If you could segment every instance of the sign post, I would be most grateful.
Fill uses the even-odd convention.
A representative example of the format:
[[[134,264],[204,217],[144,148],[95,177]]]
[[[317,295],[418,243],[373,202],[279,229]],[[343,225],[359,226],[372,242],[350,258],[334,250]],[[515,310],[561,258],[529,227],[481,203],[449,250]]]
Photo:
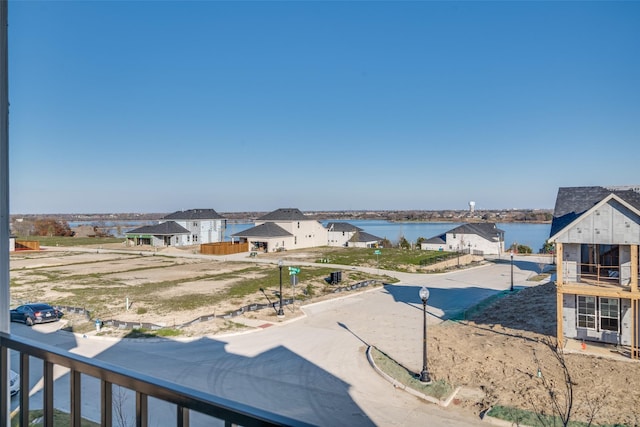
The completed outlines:
[[[376,258],[377,264],[378,274],[380,273],[379,270],[379,255],[381,255],[381,251],[378,249],[377,248],[374,252],[375,256],[376,254]]]
[[[298,283],[298,275],[300,272],[300,268],[296,267],[288,267],[289,271],[290,278],[290,282],[292,287],[293,299],[293,311],[295,311],[295,287]]]

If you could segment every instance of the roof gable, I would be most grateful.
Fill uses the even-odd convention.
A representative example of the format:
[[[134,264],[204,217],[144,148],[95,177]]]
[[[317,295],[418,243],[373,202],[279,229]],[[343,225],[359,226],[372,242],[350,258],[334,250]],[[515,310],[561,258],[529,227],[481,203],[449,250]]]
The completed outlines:
[[[224,217],[220,215],[213,209],[191,209],[184,211],[177,211],[166,216],[161,219],[168,220],[195,220],[220,219],[224,219]]]
[[[276,224],[269,222],[265,223],[248,229],[234,234],[233,233],[232,237],[264,237],[262,238],[276,237],[291,236],[293,235]]]
[[[583,224],[594,215],[598,214],[598,211],[606,205],[611,205],[616,213],[626,215],[628,213],[636,215],[636,218],[629,218],[637,224],[640,224],[638,217],[640,217],[640,209],[632,204],[631,204],[615,193],[611,193],[605,197],[586,211],[574,216],[572,215],[565,215],[564,220],[566,221],[570,218],[572,219],[553,233],[554,229],[552,226],[552,233],[550,236],[549,241],[555,241],[581,223]],[[619,216],[615,222],[621,222],[621,218]],[[630,227],[628,223],[626,227]],[[628,234],[626,231],[624,234]]]
[[[381,238],[373,235],[362,231],[357,231],[349,240],[349,242],[359,242],[363,243],[372,242],[378,242],[384,240]]]
[[[505,232],[498,228],[495,223],[466,223],[446,232],[446,234],[474,234],[479,236],[487,240],[492,241],[496,238],[500,238],[498,237]]]
[[[578,218],[594,208],[597,205],[607,202],[611,198],[609,196],[614,195],[618,201],[625,205],[636,212],[640,212],[640,194],[631,187],[612,187],[608,188],[597,186],[590,187],[559,187],[556,201],[550,233],[550,238],[556,238],[561,231],[575,222]]]
[[[446,234],[440,234],[442,235],[435,236],[428,239],[421,243],[434,244],[445,244],[446,242]]]
[[[295,208],[280,208],[263,216],[257,219],[260,221],[293,221],[310,220],[299,209]]]
[[[132,230],[127,232],[126,235],[133,234],[141,234],[164,235],[190,234],[190,231],[173,221],[168,221],[158,224],[143,226]]]
[[[362,231],[362,229],[356,226],[349,223],[343,222],[329,222],[326,227],[330,232],[351,232]]]

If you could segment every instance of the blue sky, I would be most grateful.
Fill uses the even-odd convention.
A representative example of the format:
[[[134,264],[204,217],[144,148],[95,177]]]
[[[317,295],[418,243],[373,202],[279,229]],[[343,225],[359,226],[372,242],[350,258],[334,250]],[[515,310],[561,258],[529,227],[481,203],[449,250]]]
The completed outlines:
[[[169,212],[192,208],[213,208],[220,212],[269,211],[283,206],[304,210],[465,209],[473,199],[478,209],[553,208],[558,186],[640,184],[640,2],[358,2],[9,1],[11,213]]]

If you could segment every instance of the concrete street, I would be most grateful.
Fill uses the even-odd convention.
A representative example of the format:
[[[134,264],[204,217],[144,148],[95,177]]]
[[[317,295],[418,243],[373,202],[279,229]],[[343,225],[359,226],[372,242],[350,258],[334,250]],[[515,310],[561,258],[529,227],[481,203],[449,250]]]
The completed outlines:
[[[510,264],[506,262],[443,274],[433,275],[386,272],[400,278],[399,283],[304,307],[305,317],[248,333],[203,338],[191,341],[171,340],[117,340],[55,332],[56,324],[37,325],[31,329],[21,324],[12,324],[12,332],[131,369],[323,426],[414,425],[445,426],[465,426],[482,425],[479,419],[452,408],[442,408],[419,399],[394,387],[373,371],[364,354],[366,343],[377,346],[412,370],[419,371],[422,363],[422,304],[417,294],[421,286],[427,286],[431,293],[428,303],[429,323],[433,324],[510,286]],[[99,421],[98,381],[83,378],[83,416]],[[517,257],[514,266],[514,281],[517,286],[525,285],[526,278],[540,271],[537,259]],[[152,400],[150,426],[173,425],[175,410]],[[68,375],[62,373],[55,386],[64,392],[56,393],[55,407],[68,408]],[[39,363],[32,364],[32,408],[42,407],[42,400],[39,391]],[[211,421],[194,414],[191,418],[192,425],[212,425]],[[122,406],[133,409],[134,400],[130,393],[122,399]],[[11,362],[17,367],[17,356]]]

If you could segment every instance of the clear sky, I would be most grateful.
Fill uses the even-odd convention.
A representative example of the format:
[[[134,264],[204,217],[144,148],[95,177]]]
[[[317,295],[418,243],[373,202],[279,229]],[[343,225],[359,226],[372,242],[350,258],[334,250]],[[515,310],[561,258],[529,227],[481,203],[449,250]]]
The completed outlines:
[[[220,212],[268,211],[283,207],[316,210],[466,209],[472,199],[478,209],[553,208],[558,187],[571,186],[640,184],[640,2],[377,2],[61,1],[9,1],[11,213],[169,212],[193,208],[213,208]]]

